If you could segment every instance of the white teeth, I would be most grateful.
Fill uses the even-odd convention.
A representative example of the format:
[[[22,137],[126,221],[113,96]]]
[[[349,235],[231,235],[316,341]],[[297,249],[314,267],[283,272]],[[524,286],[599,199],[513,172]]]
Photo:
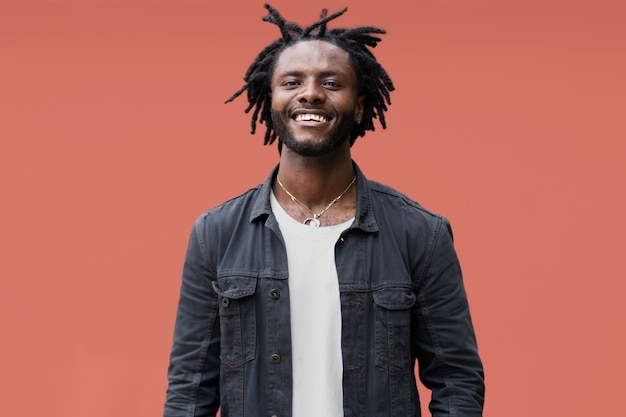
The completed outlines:
[[[328,120],[323,116],[315,114],[298,114],[295,118],[296,121],[310,121],[323,122],[327,122]]]

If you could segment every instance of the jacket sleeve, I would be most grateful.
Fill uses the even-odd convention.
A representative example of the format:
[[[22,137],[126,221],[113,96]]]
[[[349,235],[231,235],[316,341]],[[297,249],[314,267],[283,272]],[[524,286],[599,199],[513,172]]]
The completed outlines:
[[[203,240],[206,235],[204,228],[204,217],[200,217],[196,222],[191,234],[184,264],[175,327],[168,371],[168,386],[164,411],[164,417],[202,417],[215,416],[219,407],[219,384],[220,370],[219,347],[220,333],[217,296],[212,286],[214,269],[209,262],[206,247]]]
[[[413,313],[412,345],[418,360],[420,381],[433,392],[430,408],[433,417],[455,416],[460,417],[482,417],[484,398],[484,374],[482,364],[478,354],[476,340],[458,258],[453,246],[452,233],[448,221],[441,217],[436,217],[436,226],[428,244],[424,262],[418,272],[417,303]]]

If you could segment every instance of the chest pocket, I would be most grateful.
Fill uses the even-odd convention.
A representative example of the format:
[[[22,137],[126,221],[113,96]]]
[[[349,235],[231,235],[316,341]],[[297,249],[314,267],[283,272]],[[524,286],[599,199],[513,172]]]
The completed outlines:
[[[213,282],[213,287],[218,295],[220,323],[220,340],[221,350],[220,359],[225,367],[234,368],[239,367],[255,358],[256,334],[256,310],[255,295],[257,284],[257,278],[241,276],[227,276],[219,278]]]
[[[410,336],[411,332],[411,309],[415,304],[417,296],[408,288],[394,288],[379,289],[373,292],[373,296],[375,315],[375,333],[376,365],[385,369],[403,369],[412,365]]]

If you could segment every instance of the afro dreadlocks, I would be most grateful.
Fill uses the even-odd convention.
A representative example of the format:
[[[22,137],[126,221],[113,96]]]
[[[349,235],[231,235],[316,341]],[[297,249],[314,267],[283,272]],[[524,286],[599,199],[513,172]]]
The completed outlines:
[[[267,128],[264,139],[266,145],[273,143],[278,136],[273,126],[271,115],[271,79],[275,64],[282,51],[288,47],[302,41],[313,40],[322,40],[338,46],[348,52],[356,74],[361,95],[365,95],[363,116],[360,124],[354,124],[350,137],[351,146],[359,136],[364,136],[367,130],[375,131],[373,119],[378,118],[382,127],[386,129],[385,113],[387,105],[391,104],[389,92],[394,90],[393,84],[387,73],[367,47],[374,48],[381,39],[375,35],[387,33],[383,30],[375,27],[368,26],[351,29],[327,29],[327,23],[344,14],[347,8],[328,16],[326,8],[321,11],[320,20],[303,29],[296,23],[286,21],[279,12],[268,4],[264,4],[269,13],[261,19],[279,27],[282,36],[263,49],[249,67],[244,77],[245,85],[225,102],[231,102],[247,90],[248,106],[245,110],[246,114],[253,109],[251,121],[251,133],[255,134],[257,121],[265,124]]]

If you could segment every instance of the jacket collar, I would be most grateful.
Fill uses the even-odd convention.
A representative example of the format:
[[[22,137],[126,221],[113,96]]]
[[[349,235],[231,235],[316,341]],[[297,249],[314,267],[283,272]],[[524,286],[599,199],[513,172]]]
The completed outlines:
[[[353,164],[357,178],[356,182],[357,188],[357,204],[354,223],[349,227],[352,229],[358,228],[366,232],[375,232],[379,230],[373,213],[370,195],[371,191],[368,181],[356,163],[353,160]],[[254,203],[252,212],[250,218],[250,223],[262,217],[266,217],[272,214],[270,199],[273,182],[277,174],[278,168],[278,164],[271,172],[264,183],[260,187],[259,192]]]

